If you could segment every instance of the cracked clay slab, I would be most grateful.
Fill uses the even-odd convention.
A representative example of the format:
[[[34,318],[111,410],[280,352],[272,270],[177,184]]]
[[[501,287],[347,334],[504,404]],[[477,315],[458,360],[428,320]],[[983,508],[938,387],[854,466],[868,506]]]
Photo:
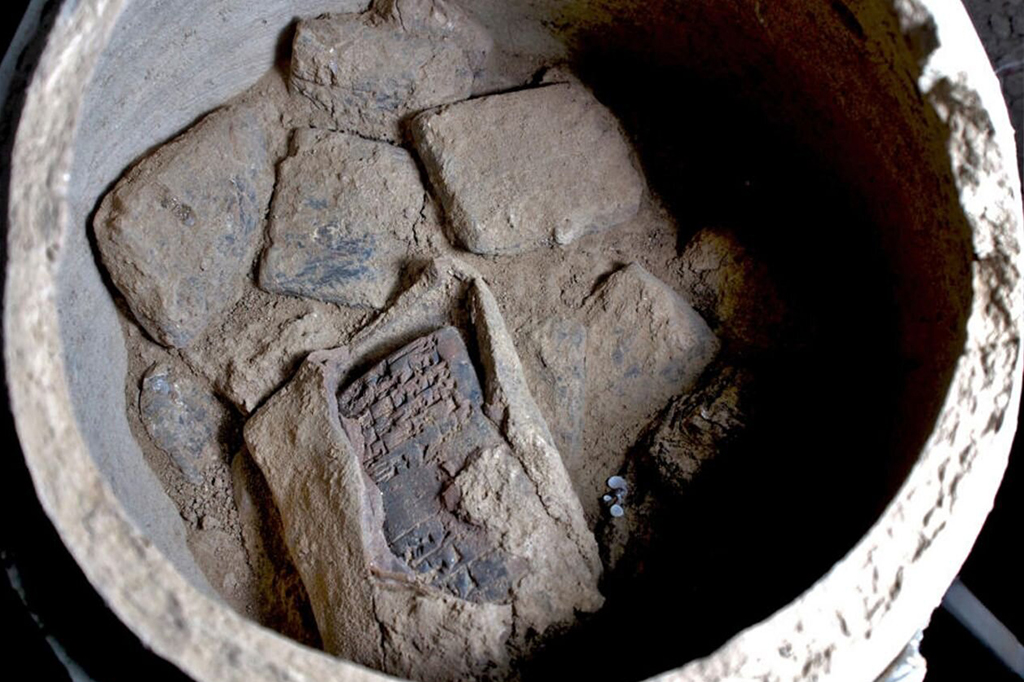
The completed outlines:
[[[547,428],[526,388],[521,368],[495,300],[479,274],[455,260],[432,261],[416,283],[345,347],[311,354],[296,376],[253,415],[245,427],[246,444],[265,476],[281,515],[286,541],[305,584],[327,651],[395,675],[428,681],[504,677],[516,659],[544,641],[545,633],[573,623],[577,612],[595,611],[604,602],[596,588],[601,569],[597,546]]]
[[[149,368],[142,380],[139,395],[139,412],[142,424],[155,445],[168,456],[177,468],[194,484],[202,483],[204,472],[222,457],[219,437],[228,424],[229,414],[209,390],[180,369],[165,363],[159,363]]]
[[[212,112],[185,133],[136,164],[103,200],[94,221],[96,240],[104,265],[141,326],[160,344],[176,347],[186,346],[216,317],[239,298],[261,238],[263,215],[273,190],[274,176],[271,142],[260,112],[249,106],[237,105]]]
[[[424,200],[424,192],[414,160],[405,150],[391,144],[367,140],[354,135],[305,128],[294,133],[291,155],[280,164],[277,187],[272,205],[269,229],[270,243],[263,256],[259,277],[260,287],[269,292],[316,299],[354,307],[381,308],[397,284],[410,237]]]
[[[338,395],[338,406],[343,428],[358,451],[364,470],[380,491],[384,514],[384,535],[390,551],[412,571],[427,576],[429,584],[463,599],[480,602],[507,602],[512,579],[507,568],[511,558],[490,541],[482,528],[468,523],[457,515],[460,492],[454,480],[470,458],[489,448],[501,447],[504,441],[494,424],[482,414],[482,390],[462,339],[456,329],[449,326],[422,337],[385,359]]]
[[[589,233],[606,230],[635,217],[646,185],[632,158],[632,151],[615,117],[584,86],[574,83],[555,83],[529,89],[476,98],[419,114],[411,123],[414,142],[459,242],[469,251],[481,254],[514,254],[554,243],[565,245]]]
[[[586,361],[586,327],[578,320],[556,317],[548,320],[528,335],[523,343],[521,357],[535,398],[547,420],[555,441],[567,467],[574,467],[580,458],[585,407]]]
[[[400,124],[409,115],[428,108],[470,97],[474,77],[474,65],[478,66],[489,47],[486,34],[475,26],[468,26],[469,16],[448,8],[446,3],[437,3],[441,14],[431,7],[432,3],[420,0],[385,3],[384,12],[372,10],[359,14],[328,15],[299,22],[294,39],[291,72],[291,85],[321,110],[335,128],[378,139],[393,140],[402,139]]]
[[[606,477],[620,472],[630,449],[642,431],[673,398],[690,390],[718,353],[720,343],[702,318],[685,299],[638,264],[633,263],[613,273],[585,304],[587,375],[583,456],[571,472],[591,523],[600,518],[600,497],[585,493],[602,489]]]

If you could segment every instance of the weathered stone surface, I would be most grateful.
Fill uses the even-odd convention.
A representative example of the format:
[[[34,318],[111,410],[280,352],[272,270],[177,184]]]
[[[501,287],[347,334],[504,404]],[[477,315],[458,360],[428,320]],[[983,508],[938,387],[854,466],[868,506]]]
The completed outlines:
[[[166,144],[134,166],[103,200],[94,222],[97,245],[110,277],[123,295],[140,325],[157,341],[167,346],[185,346],[207,326],[208,322],[240,297],[243,280],[248,274],[260,240],[262,220],[274,183],[273,161],[268,148],[270,143],[259,113],[249,106],[233,106],[211,113],[183,135]]]
[[[469,44],[469,56],[460,43],[464,33],[476,33],[477,29],[462,30],[455,25],[457,21],[467,21],[463,14],[439,3],[434,6],[445,9],[435,13],[430,2],[406,1],[384,8],[391,15],[388,19],[375,9],[361,14],[329,15],[299,22],[293,44],[291,82],[297,91],[307,97],[327,115],[332,126],[376,138],[394,140],[401,138],[400,122],[409,115],[441,104],[464,99],[470,95],[473,82],[473,64],[480,64],[480,52],[487,49],[476,42]],[[404,22],[406,7],[409,11],[409,23]]]
[[[632,159],[632,152],[615,117],[585,88],[575,83],[556,83],[526,90],[488,96],[426,112],[413,119],[413,138],[459,242],[471,252],[486,254],[516,253],[550,243],[567,244],[590,232],[608,229],[635,216],[645,184]]]
[[[784,341],[785,329],[789,322],[785,305],[766,264],[753,256],[732,231],[717,229],[704,229],[697,233],[687,244],[679,259],[682,281],[693,305],[709,322],[723,338],[731,342],[739,350],[761,350],[779,346]]]
[[[428,681],[507,675],[510,661],[536,644],[550,627],[571,623],[576,611],[594,611],[603,603],[596,586],[601,571],[596,546],[547,429],[526,390],[522,372],[494,300],[479,275],[455,261],[436,261],[389,309],[344,348],[311,354],[293,380],[258,410],[245,429],[246,443],[264,474],[281,514],[285,537],[307,589],[327,651],[399,675]],[[466,348],[467,333],[475,333],[482,371],[479,375]]]
[[[447,327],[417,340],[387,358],[339,394],[338,405],[342,426],[359,453],[365,472],[381,491],[384,515],[384,536],[392,553],[411,570],[429,577],[430,584],[463,599],[481,602],[507,602],[512,581],[508,571],[509,557],[492,545],[483,529],[487,524],[472,525],[456,516],[461,495],[452,480],[478,452],[504,443],[496,427],[482,414],[482,392],[463,340],[454,328]]]
[[[306,129],[295,132],[291,156],[281,163],[270,219],[270,245],[266,249],[260,269],[260,286],[267,291],[318,299],[350,306],[380,308],[396,286],[413,228],[425,199],[414,159],[403,149],[386,143],[370,141],[348,134]]]
[[[697,475],[704,464],[724,452],[743,430],[747,420],[746,407],[751,387],[750,372],[738,366],[716,363],[705,372],[694,390],[675,399],[650,435],[647,451],[651,462],[657,470],[659,482],[680,491]]]
[[[581,457],[582,435],[585,401],[586,359],[586,327],[576,320],[565,318],[552,318],[526,338],[521,357],[531,390],[551,430],[552,435],[564,461],[575,463]]]
[[[586,417],[584,436],[584,455],[570,471],[591,524],[600,516],[600,496],[592,491],[603,490],[607,477],[620,472],[627,452],[634,444],[641,431],[672,398],[690,390],[719,349],[719,342],[703,320],[682,297],[635,262],[612,274],[586,304],[587,346]]]
[[[168,455],[181,472],[194,484],[203,481],[203,471],[217,463],[220,457],[220,437],[229,417],[227,411],[208,390],[183,371],[166,364],[156,364],[148,371],[142,382],[138,405],[142,423],[156,446]]]

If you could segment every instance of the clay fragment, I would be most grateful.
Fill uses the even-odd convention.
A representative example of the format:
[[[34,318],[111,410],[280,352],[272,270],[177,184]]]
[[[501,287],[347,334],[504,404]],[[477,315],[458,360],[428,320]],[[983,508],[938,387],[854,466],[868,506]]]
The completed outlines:
[[[552,318],[530,334],[523,345],[522,360],[531,390],[550,427],[552,435],[565,462],[577,462],[581,455],[585,400],[586,358],[586,327],[578,321],[567,318]]]
[[[514,254],[554,243],[565,245],[586,234],[609,229],[636,216],[645,184],[632,159],[630,148],[616,119],[585,87],[575,83],[556,83],[530,89],[478,98],[426,112],[412,120],[413,139],[459,243],[471,252],[483,254]]]
[[[456,43],[465,53],[470,67],[476,76],[480,74],[494,46],[494,42],[489,33],[459,5],[443,0],[382,0],[375,3],[375,8],[378,13],[394,22],[398,22],[405,30],[420,34],[432,35]]]
[[[778,347],[786,336],[787,328],[792,322],[774,280],[765,263],[757,259],[732,231],[720,229],[703,229],[690,239],[679,259],[682,282],[694,306],[715,328],[718,333],[738,350],[766,350]]]
[[[227,411],[210,392],[184,372],[162,363],[153,366],[143,378],[139,398],[139,410],[142,423],[155,445],[167,455],[182,473],[193,483],[201,483],[205,472],[220,462],[220,438],[229,418]]]
[[[313,310],[281,323],[279,327],[265,330],[263,338],[254,338],[251,344],[237,345],[232,349],[234,353],[227,363],[222,388],[226,397],[234,403],[239,410],[248,415],[288,379],[309,352],[337,345],[345,336],[332,316],[321,311]]]
[[[202,336],[182,351],[183,358],[191,368],[214,386],[219,394],[233,403],[238,410],[247,415],[292,377],[309,352],[335,347],[349,340],[374,313],[369,309],[345,307],[312,299],[271,294],[256,286],[249,286],[241,299],[232,307],[230,315],[223,316],[212,324]]]
[[[752,382],[749,370],[740,367],[717,363],[708,369],[692,391],[675,399],[650,435],[646,449],[650,460],[656,470],[659,483],[681,493],[705,464],[723,453],[744,429],[747,420],[746,409]]]
[[[386,143],[370,141],[348,134],[308,129],[295,131],[291,155],[280,164],[269,229],[270,242],[262,260],[259,279],[261,288],[270,292],[305,297],[357,307],[381,308],[396,285],[414,225],[423,204],[424,193],[415,163],[407,151]]]
[[[621,472],[628,450],[634,445],[639,434],[673,398],[690,390],[718,352],[719,342],[702,318],[682,297],[635,262],[612,274],[586,304],[587,348],[586,420],[584,434],[584,455],[571,472],[591,524],[600,519],[600,497],[586,491],[602,490],[610,472]]]
[[[603,601],[596,587],[601,570],[596,545],[544,421],[525,388],[522,371],[492,295],[477,272],[453,260],[433,262],[414,286],[344,348],[311,354],[292,381],[274,395],[247,423],[244,436],[280,511],[286,541],[305,585],[327,651],[392,674],[425,681],[505,677],[513,660],[541,642],[550,629],[573,622],[577,611],[595,611]],[[471,341],[479,356],[479,369],[468,351]]]
[[[260,620],[287,636],[309,646],[321,648],[307,593],[284,542],[280,516],[274,504],[262,474],[245,448],[232,457],[230,468],[231,487],[244,549],[260,601],[257,605]]]
[[[483,451],[504,446],[498,429],[482,414],[482,392],[462,338],[452,326],[420,338],[384,360],[337,395],[342,426],[351,443],[357,447],[364,471],[380,491],[384,511],[383,534],[390,550],[411,571],[428,576],[429,584],[467,601],[507,603],[514,575],[509,574],[510,557],[492,544],[481,526],[472,525],[454,514],[460,509],[461,491],[454,478]]]
[[[402,138],[400,123],[409,115],[431,107],[468,98],[472,89],[474,72],[489,48],[486,36],[464,13],[436,0],[406,0],[360,14],[328,15],[299,22],[293,44],[291,82],[294,89],[314,103],[327,117],[331,127],[378,139],[397,140]]]
[[[274,174],[269,135],[259,112],[251,107],[238,105],[214,111],[185,133],[136,164],[104,199],[94,221],[96,239],[104,265],[138,321],[155,341],[168,346],[185,347],[216,317],[239,298],[260,241],[263,216],[273,188]]]

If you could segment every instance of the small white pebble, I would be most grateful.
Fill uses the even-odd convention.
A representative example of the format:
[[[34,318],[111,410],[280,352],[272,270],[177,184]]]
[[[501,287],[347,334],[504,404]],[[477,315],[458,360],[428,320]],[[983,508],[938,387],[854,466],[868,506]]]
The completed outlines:
[[[623,507],[618,504],[615,504],[610,507],[610,512],[611,516],[618,518],[624,516],[624,511]]]
[[[610,477],[607,481],[607,485],[611,488],[616,490],[623,489],[627,489],[627,484],[626,480],[622,477],[617,475]]]

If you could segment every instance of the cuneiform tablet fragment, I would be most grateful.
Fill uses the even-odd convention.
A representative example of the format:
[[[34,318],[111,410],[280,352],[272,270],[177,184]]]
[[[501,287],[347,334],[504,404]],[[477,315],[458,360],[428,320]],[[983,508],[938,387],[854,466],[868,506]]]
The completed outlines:
[[[483,415],[481,389],[463,341],[456,329],[449,326],[418,339],[379,363],[339,394],[338,404],[343,426],[351,442],[358,445],[361,462],[367,474],[381,492],[384,514],[384,535],[392,553],[412,571],[426,577],[428,583],[467,601],[506,602],[511,588],[508,555],[490,542],[483,528],[465,522],[456,515],[459,492],[453,480],[471,458],[486,449],[500,447],[504,442],[496,427]]]

